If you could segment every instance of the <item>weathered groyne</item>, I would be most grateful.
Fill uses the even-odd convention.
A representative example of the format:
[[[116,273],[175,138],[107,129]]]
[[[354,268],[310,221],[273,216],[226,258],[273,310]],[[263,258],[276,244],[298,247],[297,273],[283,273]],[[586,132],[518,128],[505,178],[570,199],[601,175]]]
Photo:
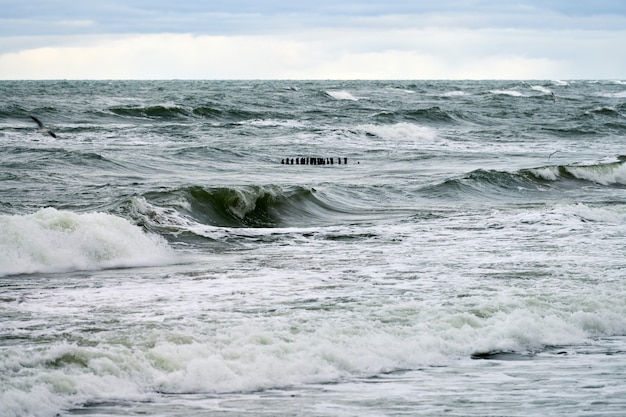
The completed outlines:
[[[281,164],[286,165],[334,165],[335,163],[339,165],[348,165],[348,158],[346,157],[341,158],[325,157],[295,157],[293,158],[285,158],[281,159]]]

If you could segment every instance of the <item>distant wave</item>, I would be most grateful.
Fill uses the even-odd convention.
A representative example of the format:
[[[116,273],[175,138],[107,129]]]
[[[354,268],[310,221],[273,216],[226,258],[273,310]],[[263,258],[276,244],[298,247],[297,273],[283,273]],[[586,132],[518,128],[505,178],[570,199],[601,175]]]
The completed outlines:
[[[379,112],[373,115],[374,119],[390,122],[405,122],[409,121],[413,122],[435,124],[447,124],[465,120],[464,115],[458,111],[454,110],[443,109],[439,106],[429,107],[430,108],[400,110]]]
[[[399,141],[405,141],[409,140],[414,141],[431,141],[435,139],[437,135],[437,131],[433,128],[412,123],[402,122],[396,124],[386,125],[375,125],[371,124],[358,126],[358,129],[363,131],[367,134],[376,136],[386,140]]]
[[[528,170],[532,175],[536,175],[539,179],[551,181],[567,180],[572,179],[590,182],[601,185],[608,186],[617,186],[626,185],[626,158],[620,156],[620,161],[602,164],[550,166]]]
[[[552,92],[552,91],[545,87],[541,86],[531,86],[531,89],[545,94],[551,94]]]
[[[442,94],[443,97],[455,97],[466,96],[470,95],[469,93],[462,91],[449,91]]]
[[[157,105],[158,106],[138,107],[113,107],[109,108],[109,111],[120,116],[132,117],[155,118],[165,119],[176,118],[190,115],[188,111],[182,107]]]
[[[490,90],[489,92],[494,95],[504,95],[514,97],[524,97],[526,96],[522,93],[516,90]]]
[[[626,91],[622,91],[620,92],[613,92],[601,93],[597,93],[597,96],[601,97],[610,98],[626,98]]]
[[[52,208],[44,208],[32,214],[20,215],[0,215],[0,276],[44,272],[60,272],[157,265],[175,262],[174,254],[163,239],[155,235],[147,234],[139,227],[120,217],[104,213],[85,213],[81,214]]]
[[[347,91],[343,90],[337,90],[339,91],[332,90],[324,92],[327,94],[327,95],[335,99],[339,100],[343,100],[358,101],[358,98],[353,95]]]
[[[121,117],[151,119],[170,120],[196,118],[201,118],[229,122],[235,122],[252,119],[263,119],[266,117],[271,117],[272,113],[264,113],[256,111],[251,111],[241,108],[223,108],[218,105],[202,105],[195,107],[171,106],[157,105],[155,106],[122,106],[108,108],[108,112]]]
[[[504,197],[512,199],[527,198],[529,193],[537,192],[544,193],[555,187],[580,187],[582,183],[591,183],[601,186],[626,186],[626,157],[619,157],[619,160],[613,162],[584,165],[555,165],[526,169],[510,172],[504,171],[479,169],[471,172],[460,178],[450,179],[440,184],[427,187],[423,190],[427,195],[438,197],[452,197],[465,198],[471,196],[485,198]]]

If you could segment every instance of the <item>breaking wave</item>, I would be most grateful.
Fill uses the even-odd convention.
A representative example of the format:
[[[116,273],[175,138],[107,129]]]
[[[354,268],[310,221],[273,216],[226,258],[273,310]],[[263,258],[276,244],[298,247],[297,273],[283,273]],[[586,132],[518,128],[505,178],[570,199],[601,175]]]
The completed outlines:
[[[521,198],[526,198],[528,193],[538,192],[543,193],[555,188],[579,188],[586,185],[617,187],[626,186],[626,157],[619,157],[618,161],[603,163],[583,165],[555,165],[526,169],[510,172],[504,171],[479,169],[471,172],[460,178],[449,179],[439,184],[424,189],[431,196],[440,197],[444,196],[451,197],[483,196],[491,198],[495,195],[505,196],[510,199]]]
[[[163,238],[156,235],[146,233],[139,227],[120,217],[104,213],[79,213],[51,208],[44,208],[32,214],[20,215],[0,215],[0,276],[45,272],[59,272],[159,265],[176,262],[176,257]]]
[[[204,236],[212,236],[217,228],[262,228],[289,227],[295,225],[312,225],[331,222],[342,214],[358,211],[356,207],[349,207],[347,203],[335,201],[323,192],[319,192],[313,188],[299,187],[283,187],[275,185],[249,186],[207,188],[195,186],[161,192],[153,192],[133,198],[129,205],[130,216],[139,224],[151,230],[174,232],[188,232]]]

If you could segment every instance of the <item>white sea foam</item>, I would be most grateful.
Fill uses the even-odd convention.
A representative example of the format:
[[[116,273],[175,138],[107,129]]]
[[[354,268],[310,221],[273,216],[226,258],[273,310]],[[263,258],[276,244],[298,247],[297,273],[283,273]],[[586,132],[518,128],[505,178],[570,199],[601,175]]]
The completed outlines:
[[[184,275],[152,280],[127,278],[113,285],[94,288],[58,288],[11,306],[33,317],[46,315],[50,327],[70,325],[81,338],[81,344],[59,340],[42,346],[11,347],[0,352],[0,373],[12,373],[11,381],[0,394],[1,416],[50,415],[73,404],[110,401],[149,401],[160,394],[246,392],[311,383],[326,383],[398,370],[452,364],[459,358],[482,352],[531,350],[542,346],[582,343],[590,336],[617,333],[626,330],[619,295],[609,293],[585,294],[563,288],[558,293],[542,292],[550,284],[519,281],[513,286],[496,279],[486,283],[464,278],[473,268],[499,266],[494,254],[487,251],[498,247],[498,234],[513,234],[518,231],[505,229],[489,237],[483,229],[465,242],[460,239],[426,247],[422,236],[415,234],[403,244],[386,250],[382,257],[393,261],[394,275],[403,274],[403,262],[415,269],[415,260],[422,260],[417,272],[430,268],[443,268],[456,257],[467,257],[469,271],[450,271],[451,276],[413,278],[406,282],[383,273],[368,258],[373,254],[359,246],[350,265],[351,275],[367,274],[373,281],[335,277],[320,271],[307,271],[306,264],[296,273],[276,270],[270,263],[293,262],[294,267],[308,255],[295,247],[279,258],[271,247],[249,273],[240,267],[230,273],[226,266],[216,274],[194,272],[193,280]],[[494,219],[527,227],[534,218],[494,214]],[[81,319],[88,311],[90,320],[98,324],[98,332],[81,331]],[[480,243],[481,259],[476,259],[471,249],[464,255],[455,250]],[[115,310],[114,320],[124,317],[122,329],[109,319]],[[329,263],[338,262],[327,249]],[[39,330],[44,336],[59,329]],[[516,251],[509,262],[520,262]],[[6,323],[20,329],[18,321]],[[390,236],[397,236],[399,229],[390,231]],[[563,215],[554,211],[553,220]]]
[[[344,90],[332,90],[326,92],[328,95],[338,100],[347,100],[356,101],[359,99],[353,95],[349,92]]]
[[[453,97],[466,96],[470,95],[466,92],[462,91],[450,91],[442,94],[442,96],[447,97]]]
[[[621,184],[626,184],[626,164],[618,163],[608,163],[606,164],[594,164],[575,166],[574,165],[565,167],[566,172],[578,179],[589,181],[604,185]],[[531,170],[537,175],[544,179],[551,181],[558,180],[562,175],[557,166],[548,166],[546,167],[538,168]]]
[[[609,213],[585,205],[561,205],[547,209],[467,213],[417,222],[336,228],[318,233],[341,234],[342,228],[361,237],[330,242],[315,235],[294,245],[264,243],[249,253],[215,254],[215,263],[177,268],[174,273],[151,278],[119,274],[120,280],[99,279],[97,290],[66,281],[60,286],[49,285],[45,292],[26,292],[23,301],[6,303],[13,313],[5,323],[16,337],[23,333],[52,340],[42,345],[12,346],[0,351],[0,374],[12,374],[0,392],[1,416],[50,416],[75,404],[159,400],[161,394],[246,393],[288,386],[297,391],[304,384],[350,381],[356,377],[442,365],[456,371],[459,359],[477,353],[542,350],[545,346],[583,344],[591,338],[625,334],[624,286],[608,271],[598,271],[593,257],[611,247],[618,255],[622,248],[607,242],[605,220],[620,220]],[[587,278],[603,280],[602,291],[588,291]],[[588,248],[570,244],[581,239],[596,243]],[[69,325],[73,342],[59,336]],[[623,222],[613,236],[623,236]],[[29,317],[28,329],[19,317]],[[43,327],[32,323],[42,316]],[[603,239],[589,237],[590,232],[598,233]]]
[[[491,94],[498,95],[506,95],[514,97],[524,97],[526,96],[522,93],[516,90],[491,90],[489,91]]]
[[[626,98],[626,91],[621,91],[623,92],[611,92],[599,93],[595,94],[599,97],[614,98]]]
[[[626,164],[608,164],[606,165],[578,166],[573,166],[567,167],[568,172],[577,178],[595,182],[602,185],[621,184],[626,184]]]
[[[572,214],[589,221],[593,221],[616,224],[626,224],[626,212],[623,206],[605,207],[594,207],[579,203],[580,204],[566,206],[567,208]]]
[[[90,270],[106,268],[157,265],[173,261],[174,257],[165,241],[158,237],[144,233],[141,229],[122,218],[104,213],[86,213],[82,214],[51,208],[46,208],[29,215],[0,215],[0,276],[14,274],[41,272],[56,272],[76,270]]]
[[[549,181],[556,181],[559,177],[560,173],[559,175],[558,167],[554,166],[548,166],[544,167],[532,169],[532,172],[539,177]]]
[[[378,125],[370,124],[358,126],[359,129],[377,136],[383,139],[393,141],[433,141],[437,136],[437,131],[433,128],[412,123],[402,122],[396,124],[386,125]]]
[[[531,86],[531,88],[532,90],[540,92],[546,94],[551,94],[551,90],[548,89],[548,88],[541,86]]]

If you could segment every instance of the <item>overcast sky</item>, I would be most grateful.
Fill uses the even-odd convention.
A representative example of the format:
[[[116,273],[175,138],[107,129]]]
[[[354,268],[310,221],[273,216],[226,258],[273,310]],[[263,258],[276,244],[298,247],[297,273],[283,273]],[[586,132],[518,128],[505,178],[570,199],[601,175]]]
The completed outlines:
[[[0,0],[0,79],[626,79],[626,0],[306,0],[102,0],[93,2],[77,0]]]

